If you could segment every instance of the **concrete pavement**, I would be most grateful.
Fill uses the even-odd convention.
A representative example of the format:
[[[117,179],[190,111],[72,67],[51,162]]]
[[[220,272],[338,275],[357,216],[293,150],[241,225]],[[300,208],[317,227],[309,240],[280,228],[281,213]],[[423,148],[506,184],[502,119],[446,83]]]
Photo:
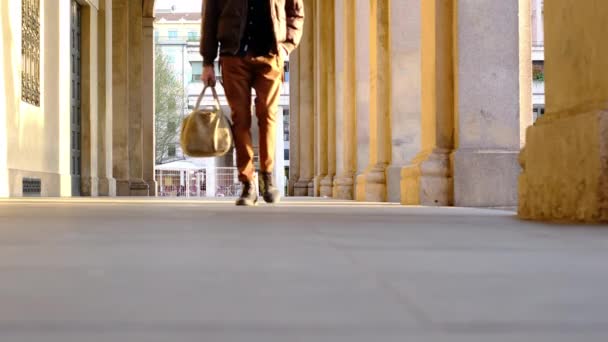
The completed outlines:
[[[357,341],[375,342],[394,341],[608,341],[608,228],[603,226],[549,225],[518,221],[510,211],[451,208],[425,208],[343,202],[292,200],[276,207],[236,208],[228,202],[69,199],[65,200],[0,200],[0,342],[194,341],[226,342]]]

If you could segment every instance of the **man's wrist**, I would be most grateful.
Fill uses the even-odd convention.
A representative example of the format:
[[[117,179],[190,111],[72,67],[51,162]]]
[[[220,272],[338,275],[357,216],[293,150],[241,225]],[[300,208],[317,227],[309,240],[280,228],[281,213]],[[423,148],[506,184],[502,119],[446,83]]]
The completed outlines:
[[[289,51],[287,47],[283,44],[280,44],[279,49],[281,50],[280,53],[285,58],[289,56]]]

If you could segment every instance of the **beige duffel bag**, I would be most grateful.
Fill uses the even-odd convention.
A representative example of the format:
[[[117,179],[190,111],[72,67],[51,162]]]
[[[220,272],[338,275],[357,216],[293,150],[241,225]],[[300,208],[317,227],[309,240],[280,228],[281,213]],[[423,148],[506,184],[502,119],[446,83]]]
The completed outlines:
[[[193,112],[188,115],[183,121],[180,140],[182,149],[185,154],[192,157],[214,157],[221,156],[230,151],[233,145],[233,139],[231,125],[229,119],[223,114],[215,88],[211,87],[213,95],[215,108],[209,109],[201,109],[200,106],[208,86],[205,86],[198,99]]]

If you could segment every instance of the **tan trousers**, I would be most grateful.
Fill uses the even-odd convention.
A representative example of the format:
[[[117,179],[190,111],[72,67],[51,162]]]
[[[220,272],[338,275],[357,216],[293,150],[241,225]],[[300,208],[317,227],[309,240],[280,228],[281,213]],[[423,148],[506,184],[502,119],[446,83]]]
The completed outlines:
[[[273,55],[260,57],[248,56],[243,57],[235,56],[222,56],[220,60],[222,71],[223,84],[228,102],[232,112],[232,119],[234,127],[234,136],[237,158],[237,165],[240,182],[252,181],[255,169],[253,161],[254,153],[251,132],[252,115],[251,110],[251,88],[255,89],[256,94],[255,105],[256,116],[258,120],[259,132],[259,146],[260,172],[272,172],[274,165],[276,126],[276,115],[278,108],[283,71],[283,62],[281,57]]]

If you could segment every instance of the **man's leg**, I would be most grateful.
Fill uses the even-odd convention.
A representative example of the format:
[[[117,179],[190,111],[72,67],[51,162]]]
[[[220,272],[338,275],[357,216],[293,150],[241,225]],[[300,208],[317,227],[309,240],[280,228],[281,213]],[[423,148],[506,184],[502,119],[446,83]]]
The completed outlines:
[[[269,173],[273,172],[275,147],[276,127],[276,117],[280,96],[280,92],[282,81],[283,66],[280,57],[260,57],[255,59],[255,65],[253,85],[256,92],[256,98],[255,102],[256,108],[256,114],[258,121],[260,137],[259,145],[260,147],[260,171]]]
[[[237,159],[237,166],[239,173],[239,180],[242,182],[252,182],[255,169],[253,158],[254,154],[250,129],[252,120],[251,117],[251,90],[253,79],[250,67],[242,57],[222,57],[221,62],[222,68],[223,84],[228,102],[232,112],[233,129]]]
[[[274,165],[276,130],[276,117],[279,102],[283,71],[283,62],[281,58],[277,56],[270,57],[260,57],[255,59],[254,81],[253,86],[256,91],[256,114],[258,122],[260,136],[259,137],[260,170],[262,183],[262,193],[266,202],[273,203],[277,202],[280,196],[279,191],[272,185],[272,173]]]

